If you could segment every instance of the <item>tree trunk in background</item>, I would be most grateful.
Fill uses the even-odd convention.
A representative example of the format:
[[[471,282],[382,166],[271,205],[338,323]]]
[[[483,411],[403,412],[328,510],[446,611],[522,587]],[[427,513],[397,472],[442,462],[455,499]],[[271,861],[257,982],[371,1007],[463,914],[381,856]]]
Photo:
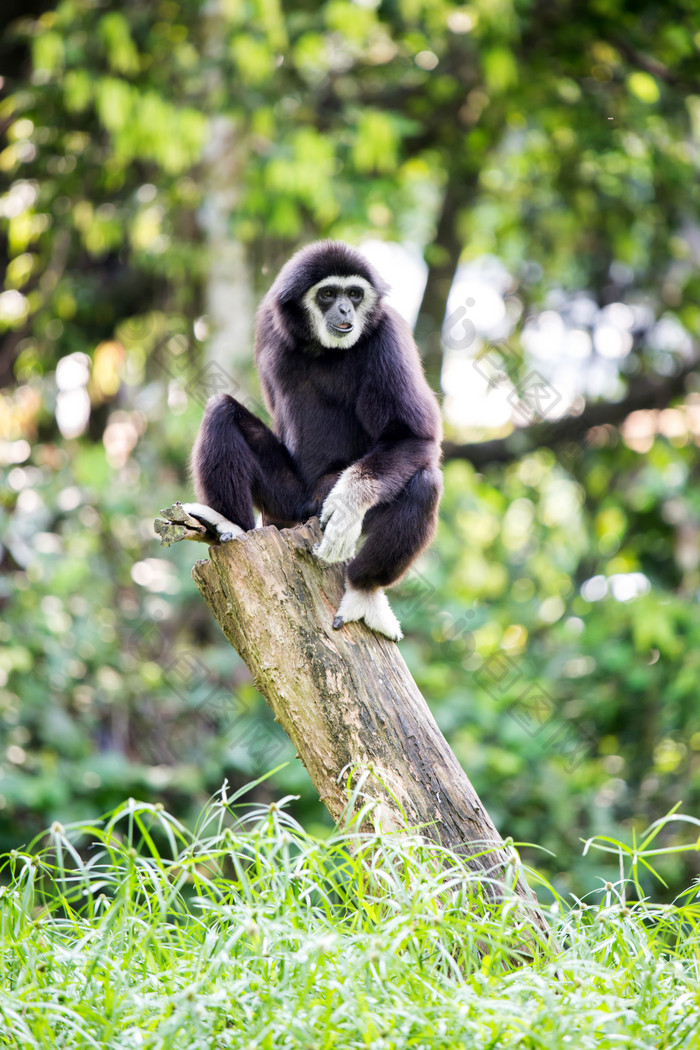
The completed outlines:
[[[253,359],[253,335],[255,312],[254,289],[245,246],[231,234],[231,219],[235,212],[241,179],[246,164],[246,146],[234,121],[228,116],[220,114],[210,120],[208,143],[204,153],[204,197],[199,219],[207,242],[209,271],[206,287],[206,305],[208,334],[207,361],[215,366],[210,393],[224,391],[239,396],[246,393],[245,380]],[[221,67],[226,45],[226,23],[219,0],[212,0],[203,11],[205,51],[210,63],[209,76],[211,90],[226,88],[221,82]]]
[[[347,783],[365,775],[361,802],[369,797],[378,800],[378,814],[383,830],[415,828],[428,837],[468,857],[468,864],[482,879],[487,893],[494,893],[492,880],[515,882],[513,860],[467,777],[444,738],[395,645],[356,623],[334,632],[330,626],[343,591],[343,568],[322,566],[311,551],[321,534],[317,518],[304,525],[279,532],[274,526],[256,530],[222,546],[211,546],[209,559],[195,563],[193,578],[226,636],[247,665],[260,692],[291,739],[332,819],[339,821],[348,805]],[[544,931],[547,927],[525,882],[520,877],[515,885],[533,923]]]
[[[426,254],[429,267],[428,277],[415,329],[416,338],[421,350],[424,368],[431,387],[437,392],[441,391],[442,345],[441,336],[448,298],[463,247],[457,227],[460,210],[467,201],[471,185],[467,177],[453,174],[446,188],[435,237]]]
[[[211,139],[205,155],[206,167],[205,182],[207,188],[200,219],[206,235],[209,257],[209,273],[206,288],[206,305],[209,331],[208,358],[227,373],[231,373],[239,384],[250,366],[253,354],[253,331],[255,311],[252,282],[244,246],[233,238],[229,229],[237,198],[237,184],[242,161],[241,148],[237,147],[235,125],[228,118],[220,117],[211,122]]]

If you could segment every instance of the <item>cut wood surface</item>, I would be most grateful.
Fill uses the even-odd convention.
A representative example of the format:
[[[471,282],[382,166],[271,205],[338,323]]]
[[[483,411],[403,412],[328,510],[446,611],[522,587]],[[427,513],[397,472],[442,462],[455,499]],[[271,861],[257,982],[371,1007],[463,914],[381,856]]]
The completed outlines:
[[[325,805],[336,822],[342,818],[348,807],[348,781],[365,774],[364,795],[378,800],[378,815],[383,830],[413,829],[467,857],[469,866],[482,876],[489,894],[503,879],[512,883],[513,859],[436,723],[395,644],[355,622],[335,632],[331,624],[343,591],[343,567],[322,565],[311,550],[322,536],[317,518],[303,525],[282,531],[270,526],[252,531],[226,544],[210,546],[209,558],[195,563],[193,578],[230,643],[248,666],[256,685],[292,741]],[[515,886],[538,927],[547,927],[521,877]]]

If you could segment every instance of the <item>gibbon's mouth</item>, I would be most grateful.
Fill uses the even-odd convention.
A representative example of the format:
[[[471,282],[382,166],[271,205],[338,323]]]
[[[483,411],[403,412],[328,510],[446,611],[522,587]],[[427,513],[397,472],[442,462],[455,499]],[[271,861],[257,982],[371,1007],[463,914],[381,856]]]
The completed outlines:
[[[342,324],[330,323],[330,327],[337,332],[341,334],[346,334],[350,333],[354,329],[354,325],[348,322]]]

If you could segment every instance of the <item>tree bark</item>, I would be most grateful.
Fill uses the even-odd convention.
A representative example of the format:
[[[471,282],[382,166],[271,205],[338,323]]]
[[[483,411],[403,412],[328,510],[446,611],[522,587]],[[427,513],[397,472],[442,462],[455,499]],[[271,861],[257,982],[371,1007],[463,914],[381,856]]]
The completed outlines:
[[[534,898],[518,872],[516,859],[506,846],[439,729],[395,645],[355,622],[336,632],[330,627],[344,587],[343,568],[323,566],[313,554],[313,544],[322,537],[317,518],[307,524],[280,531],[269,525],[226,544],[210,547],[210,559],[196,562],[192,576],[223,631],[247,665],[260,692],[291,739],[320,796],[335,821],[341,820],[348,809],[348,782],[355,788],[365,775],[359,802],[374,798],[383,831],[411,828],[468,858],[468,864],[480,877],[486,894],[496,895],[507,882],[523,900],[532,925],[547,930]]]

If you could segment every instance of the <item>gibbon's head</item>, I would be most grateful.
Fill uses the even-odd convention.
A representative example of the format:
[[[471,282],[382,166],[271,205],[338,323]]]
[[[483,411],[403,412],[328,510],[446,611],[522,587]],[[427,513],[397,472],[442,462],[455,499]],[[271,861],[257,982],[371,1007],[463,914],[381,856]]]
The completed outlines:
[[[344,349],[352,347],[375,326],[381,314],[381,299],[388,289],[369,262],[355,249],[342,242],[324,241],[312,244],[296,253],[281,270],[269,293],[283,326],[298,340],[327,349]]]

